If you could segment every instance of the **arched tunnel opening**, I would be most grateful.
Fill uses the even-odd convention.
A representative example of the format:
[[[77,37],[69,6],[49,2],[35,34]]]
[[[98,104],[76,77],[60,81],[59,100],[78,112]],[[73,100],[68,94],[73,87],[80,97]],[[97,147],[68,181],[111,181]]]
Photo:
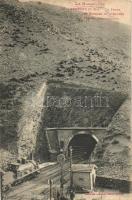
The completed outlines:
[[[70,147],[72,147],[72,158],[74,162],[77,162],[81,160],[81,161],[84,160],[89,160],[91,155],[93,152],[97,143],[98,143],[98,139],[94,135],[88,134],[84,133],[86,134],[78,134],[73,137],[70,141],[68,147],[68,156],[70,156]]]

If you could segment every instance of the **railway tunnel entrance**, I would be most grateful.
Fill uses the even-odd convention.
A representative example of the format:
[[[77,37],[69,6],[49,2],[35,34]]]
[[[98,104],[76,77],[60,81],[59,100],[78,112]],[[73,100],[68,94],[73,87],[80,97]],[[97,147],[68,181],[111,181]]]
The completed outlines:
[[[88,134],[84,133],[80,133],[78,134],[73,136],[73,137],[70,141],[68,147],[68,156],[70,153],[70,147],[72,147],[72,157],[74,162],[80,161],[83,160],[89,160],[91,155],[95,148],[97,143],[98,143],[99,140],[98,139],[95,135]]]
[[[46,128],[45,131],[46,138],[49,155],[49,158],[52,160],[53,157],[55,161],[57,156],[60,152],[62,152],[67,156],[69,157],[70,153],[70,146],[72,146],[73,150],[73,158],[74,160],[79,159],[83,159],[88,161],[93,153],[97,144],[98,143],[102,142],[102,138],[105,136],[107,129],[105,126],[104,128],[98,127],[65,127],[61,128]]]

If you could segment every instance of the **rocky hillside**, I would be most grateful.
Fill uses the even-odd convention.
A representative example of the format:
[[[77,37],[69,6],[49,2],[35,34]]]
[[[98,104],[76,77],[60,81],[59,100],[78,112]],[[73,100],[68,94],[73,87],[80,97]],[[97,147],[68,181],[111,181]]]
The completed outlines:
[[[64,8],[38,3],[21,3],[14,0],[4,0],[0,2],[0,57],[0,97],[0,132],[2,140],[1,148],[2,146],[3,163],[10,158],[14,159],[18,152],[17,144],[22,133],[22,129],[19,125],[24,116],[24,108],[25,102],[37,93],[41,87],[41,85],[45,80],[54,79],[68,83],[80,83],[89,87],[101,88],[107,90],[116,91],[128,94],[130,89],[130,29],[125,25],[107,20],[103,20],[92,18],[85,18],[81,13],[74,13]],[[129,113],[130,100],[126,100],[113,120],[110,127],[109,134],[104,142],[102,159],[108,157],[112,154],[117,158],[120,150],[123,159],[130,140]],[[27,139],[23,138],[24,142]],[[118,152],[116,148],[118,145]]]
[[[19,80],[28,81],[29,79],[37,77],[37,79],[48,78],[55,78],[71,81],[83,82],[96,87],[107,88],[115,90],[128,90],[129,80],[129,71],[130,67],[129,64],[130,31],[128,27],[118,23],[105,20],[94,19],[84,19],[81,14],[76,14],[64,9],[58,7],[40,4],[7,3],[12,1],[6,1],[1,2],[0,8],[1,18],[0,16],[1,35],[1,81],[15,81]]]

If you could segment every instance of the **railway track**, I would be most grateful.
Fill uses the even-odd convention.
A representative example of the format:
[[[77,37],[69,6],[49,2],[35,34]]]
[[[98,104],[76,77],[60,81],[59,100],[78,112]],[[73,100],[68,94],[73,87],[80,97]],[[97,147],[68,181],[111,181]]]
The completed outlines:
[[[61,169],[59,165],[60,164],[55,163],[54,165],[50,165],[42,168],[40,170],[40,174],[39,174],[35,177],[31,179],[30,177],[26,179],[25,179],[23,183],[17,184],[13,183],[11,188],[5,193],[5,199],[8,200],[30,200],[41,194],[45,195],[43,196],[49,195],[49,191],[48,180],[51,179],[53,180],[54,184],[59,184],[60,180],[61,173]],[[70,165],[69,161],[66,161],[63,168],[64,172],[64,177],[67,181],[68,183],[69,175],[69,171]]]
[[[39,196],[43,197],[43,200],[48,200],[49,196],[49,189],[48,180],[51,179],[53,180],[53,188],[55,184],[56,185],[60,186],[61,169],[59,165],[60,164],[55,163],[54,165],[50,165],[42,168],[40,170],[40,174],[39,174],[34,178],[18,185],[14,185],[9,191],[5,193],[5,200],[34,200],[38,199],[38,195]],[[70,165],[69,161],[66,161],[65,165],[64,163],[63,171],[64,178],[68,184],[69,182],[69,171]],[[108,186],[112,188],[113,188],[113,183],[111,187],[111,182],[108,180],[107,179]],[[75,155],[74,160],[75,161],[73,162],[78,163],[77,157]],[[80,157],[80,162],[82,163],[86,163],[86,161],[82,161]],[[99,181],[97,180],[97,185]],[[101,178],[101,180],[99,179],[101,182],[102,180]],[[116,180],[111,180],[114,181]],[[103,181],[104,183],[104,180]]]
[[[55,164],[53,165],[48,167],[42,168],[40,174],[38,174],[38,176],[28,181],[22,183],[11,188],[10,189],[10,190],[5,193],[5,199],[8,200],[29,200],[33,199],[34,196],[39,195],[43,193],[43,195],[48,195],[49,191],[48,180],[51,179],[56,183],[58,182],[59,184],[60,176],[60,169],[61,171],[59,164]],[[64,168],[64,177],[68,179],[69,162],[66,162],[64,165],[63,170]]]

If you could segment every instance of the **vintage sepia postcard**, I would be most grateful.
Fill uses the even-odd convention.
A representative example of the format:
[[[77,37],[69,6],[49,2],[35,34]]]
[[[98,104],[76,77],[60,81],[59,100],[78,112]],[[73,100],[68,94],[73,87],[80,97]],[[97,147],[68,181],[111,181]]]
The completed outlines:
[[[132,199],[132,169],[131,116],[131,0],[0,0],[0,200],[128,200]]]

